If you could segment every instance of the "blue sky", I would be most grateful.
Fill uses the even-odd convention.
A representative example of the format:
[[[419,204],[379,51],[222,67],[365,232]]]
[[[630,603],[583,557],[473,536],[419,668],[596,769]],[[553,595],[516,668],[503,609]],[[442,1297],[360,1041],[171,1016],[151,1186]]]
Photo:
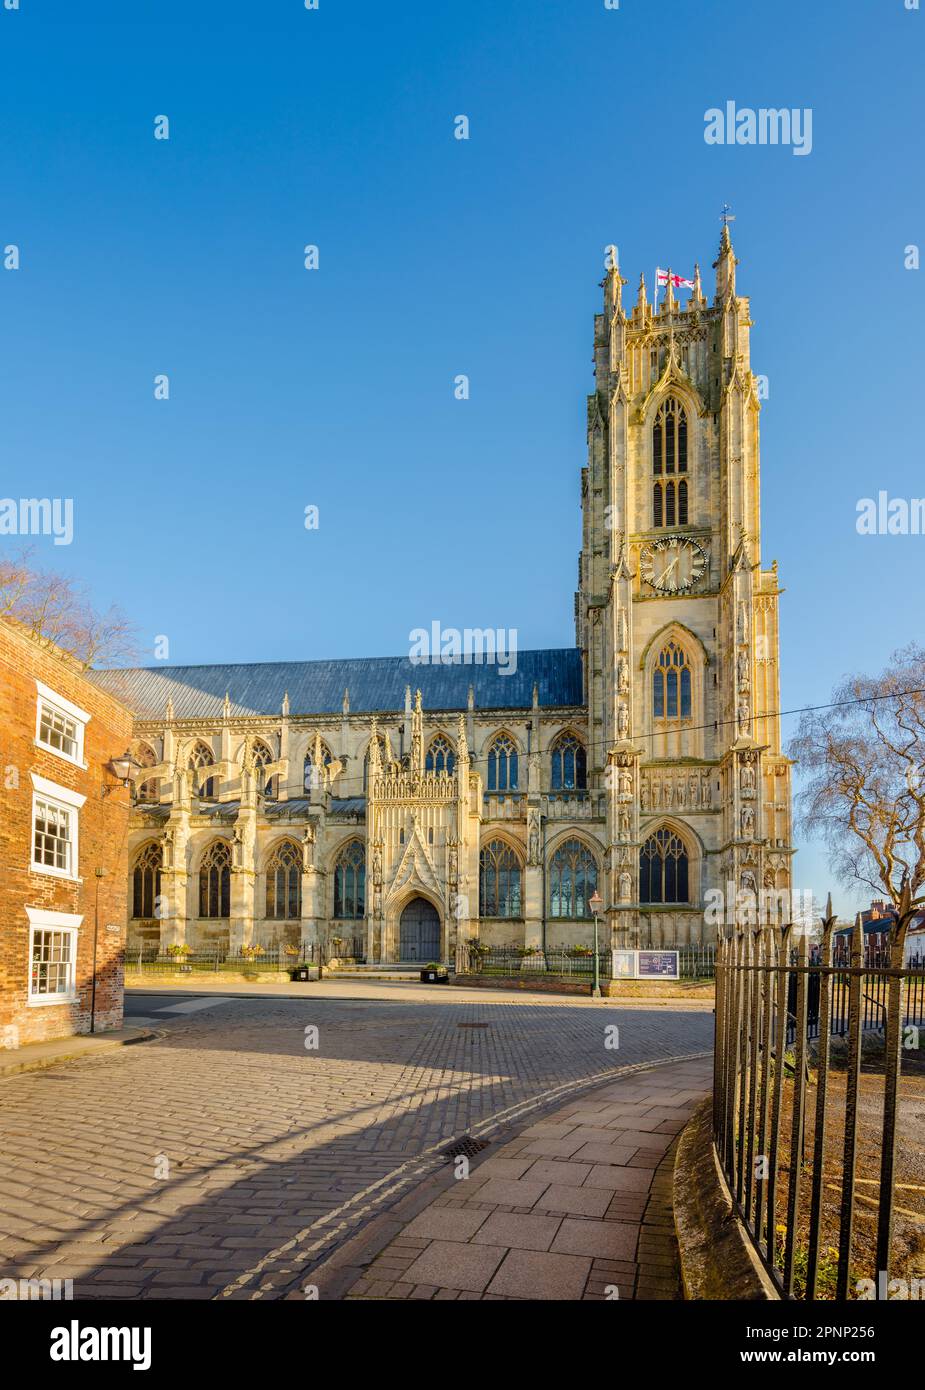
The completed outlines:
[[[593,313],[599,308],[602,247],[616,241],[629,291],[660,262],[688,274],[699,259],[710,295],[721,204],[733,204],[739,290],[753,299],[753,368],[770,379],[762,421],[763,558],[781,563],[783,707],[823,700],[843,672],[875,669],[917,633],[923,536],[857,536],[855,503],[881,489],[905,498],[925,493],[919,435],[921,274],[904,270],[903,248],[925,240],[918,148],[924,16],[893,0],[684,3],[499,0],[321,0],[316,12],[293,0],[141,0],[80,4],[21,0],[18,12],[0,8],[0,244],[20,246],[21,270],[0,273],[3,368],[0,378],[0,495],[74,496],[77,533],[68,549],[39,540],[37,558],[85,580],[99,605],[119,601],[148,645],[166,633],[174,663],[403,653],[414,626],[515,626],[521,647],[570,645]],[[704,111],[732,99],[740,106],[813,108],[813,152],[704,144]],[[807,851],[796,878],[826,888],[824,861]],[[156,374],[170,374],[170,402],[153,399]],[[303,269],[304,244],[320,246],[320,270]],[[153,139],[154,117],[170,116],[170,141]],[[453,399],[456,374],[470,376],[471,399]],[[453,118],[467,114],[469,141],[453,139]],[[321,508],[317,532],[302,525],[307,504]]]

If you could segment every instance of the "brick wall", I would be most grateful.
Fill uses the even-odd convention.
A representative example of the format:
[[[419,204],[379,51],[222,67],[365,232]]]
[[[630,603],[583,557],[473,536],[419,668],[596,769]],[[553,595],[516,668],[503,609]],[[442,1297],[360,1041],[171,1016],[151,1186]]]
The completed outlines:
[[[90,1030],[93,975],[94,926],[98,902],[95,1031],[121,1027],[127,876],[127,828],[130,794],[105,771],[105,764],[128,749],[132,735],[132,716],[125,707],[86,678],[79,664],[65,653],[37,642],[17,625],[0,618],[0,1045],[8,1048]],[[74,1003],[37,1003],[29,1002],[30,922],[27,908],[78,915]],[[76,879],[52,876],[32,868],[33,774],[87,798],[78,810],[78,858]],[[37,680],[90,715],[85,732],[82,767],[36,744]],[[106,797],[100,794],[104,783],[114,788]]]

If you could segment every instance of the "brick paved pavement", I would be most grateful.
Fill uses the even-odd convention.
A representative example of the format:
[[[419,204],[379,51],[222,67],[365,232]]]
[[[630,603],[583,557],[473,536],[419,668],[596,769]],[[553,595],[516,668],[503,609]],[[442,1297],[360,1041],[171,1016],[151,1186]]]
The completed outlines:
[[[466,995],[422,988],[418,994],[384,985],[357,999],[324,987],[304,999],[236,999],[174,1019],[157,1041],[0,1080],[0,1275],[73,1279],[76,1298],[281,1298],[302,1287],[321,1260],[444,1163],[438,1151],[450,1138],[477,1129],[499,1144],[519,1127],[571,1094],[574,1084],[601,1083],[625,1065],[699,1052],[711,1045],[712,1015],[707,1011],[630,1008],[584,1000]],[[620,1051],[605,1048],[605,1026],[619,1023]],[[308,1025],[320,1029],[317,1052],[303,1046]]]
[[[351,1300],[484,1300],[679,1299],[682,1295],[671,1199],[673,1159],[679,1133],[711,1084],[711,1060],[706,1058],[635,1071],[562,1106],[530,1126],[468,1174],[445,1181],[439,1194],[377,1255],[344,1295]]]

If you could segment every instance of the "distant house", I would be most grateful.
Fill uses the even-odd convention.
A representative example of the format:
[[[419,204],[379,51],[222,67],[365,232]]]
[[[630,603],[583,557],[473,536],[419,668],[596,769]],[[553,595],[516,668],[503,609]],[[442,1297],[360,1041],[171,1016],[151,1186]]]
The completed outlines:
[[[888,963],[889,937],[896,920],[896,913],[892,905],[883,900],[873,900],[868,908],[860,913],[863,928],[867,963],[875,965]],[[925,964],[925,911],[917,914],[908,930],[905,944],[904,959],[906,964]],[[850,940],[854,925],[848,925],[835,931],[834,953],[836,962],[847,961],[850,954]]]

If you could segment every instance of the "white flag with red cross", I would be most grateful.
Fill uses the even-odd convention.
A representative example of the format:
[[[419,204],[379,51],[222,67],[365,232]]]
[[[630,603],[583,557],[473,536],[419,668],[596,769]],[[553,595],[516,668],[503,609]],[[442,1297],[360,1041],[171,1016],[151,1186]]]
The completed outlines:
[[[674,289],[684,288],[694,289],[696,285],[694,281],[673,273],[669,270],[664,270],[657,267],[656,274],[656,288],[668,287],[669,281]]]

